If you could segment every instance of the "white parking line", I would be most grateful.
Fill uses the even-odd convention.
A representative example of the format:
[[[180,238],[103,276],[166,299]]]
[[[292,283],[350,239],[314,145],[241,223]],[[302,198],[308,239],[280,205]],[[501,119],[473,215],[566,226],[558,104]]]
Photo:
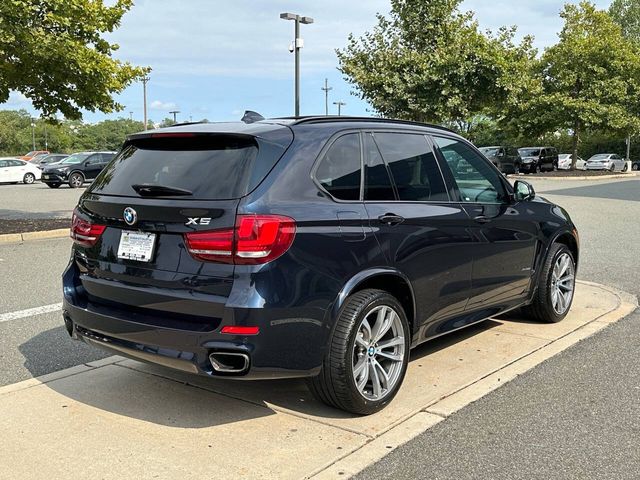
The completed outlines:
[[[17,311],[0,314],[0,323],[46,313],[54,312],[60,310],[62,307],[62,303],[55,303],[57,304],[52,304],[28,309]]]

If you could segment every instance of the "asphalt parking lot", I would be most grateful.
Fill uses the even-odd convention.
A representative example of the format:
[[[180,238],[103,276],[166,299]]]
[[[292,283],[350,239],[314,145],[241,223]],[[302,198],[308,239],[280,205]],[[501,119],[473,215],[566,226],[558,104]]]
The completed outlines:
[[[397,450],[362,473],[362,478],[407,478],[414,477],[453,478],[637,478],[640,462],[637,440],[640,435],[640,368],[638,359],[640,331],[637,312],[604,331],[582,342],[452,416]],[[55,306],[60,300],[60,274],[68,258],[70,240],[61,238],[0,246],[0,277],[12,280],[4,283],[0,299],[0,384],[8,384],[95,360],[107,355],[68,339]],[[637,240],[640,234],[640,179],[595,181],[548,181],[529,178],[540,194],[565,207],[571,214],[580,231],[582,248],[579,278],[607,284],[640,296],[637,271],[640,249]],[[42,185],[29,186],[29,190],[17,186],[0,186],[0,206],[5,207],[5,198],[14,196],[12,210],[31,208],[36,215],[56,204],[52,211],[71,212],[80,191],[68,189],[53,191]],[[17,191],[42,201],[41,207],[21,205]],[[31,314],[24,310],[41,307],[43,313]],[[66,199],[54,195],[71,192]],[[8,314],[23,312],[15,318]]]
[[[70,218],[79,197],[84,192],[85,188],[72,189],[65,185],[57,189],[51,189],[45,184],[38,181],[30,185],[22,184],[0,184],[0,219],[20,219],[29,218],[33,219],[52,218]]]

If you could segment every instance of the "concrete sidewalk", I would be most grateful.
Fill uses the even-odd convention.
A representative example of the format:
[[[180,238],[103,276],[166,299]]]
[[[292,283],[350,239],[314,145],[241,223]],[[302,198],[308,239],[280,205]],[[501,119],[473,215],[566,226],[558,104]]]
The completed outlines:
[[[430,342],[415,350],[401,391],[391,405],[376,415],[357,418],[314,402],[301,381],[237,382],[196,377],[114,357],[0,388],[0,430],[4,434],[0,454],[0,478],[177,478],[307,478],[347,478],[468,404],[552,356],[630,313],[638,306],[635,298],[602,286],[580,282],[571,313],[561,324],[541,325],[517,318],[491,320],[469,329]]]

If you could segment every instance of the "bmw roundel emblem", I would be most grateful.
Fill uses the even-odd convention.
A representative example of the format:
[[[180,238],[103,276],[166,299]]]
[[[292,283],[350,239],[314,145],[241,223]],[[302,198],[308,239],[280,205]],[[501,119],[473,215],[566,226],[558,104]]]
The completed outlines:
[[[123,217],[126,224],[131,225],[135,224],[137,221],[137,213],[133,208],[129,207],[128,207],[124,209]]]

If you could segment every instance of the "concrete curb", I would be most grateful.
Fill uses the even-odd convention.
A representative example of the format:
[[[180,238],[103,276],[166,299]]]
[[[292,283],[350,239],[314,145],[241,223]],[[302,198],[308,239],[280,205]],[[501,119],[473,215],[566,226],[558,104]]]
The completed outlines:
[[[552,176],[539,176],[531,177],[527,175],[519,175],[509,174],[505,176],[510,179],[521,179],[534,180],[569,181],[602,181],[611,179],[626,178],[634,178],[640,176],[640,174],[636,172],[631,172],[629,173],[625,173],[602,176],[568,176],[564,177]]]
[[[64,228],[62,229],[58,229],[50,230],[19,233],[4,234],[0,235],[0,244],[21,243],[25,241],[67,237],[69,234],[69,228]]]

